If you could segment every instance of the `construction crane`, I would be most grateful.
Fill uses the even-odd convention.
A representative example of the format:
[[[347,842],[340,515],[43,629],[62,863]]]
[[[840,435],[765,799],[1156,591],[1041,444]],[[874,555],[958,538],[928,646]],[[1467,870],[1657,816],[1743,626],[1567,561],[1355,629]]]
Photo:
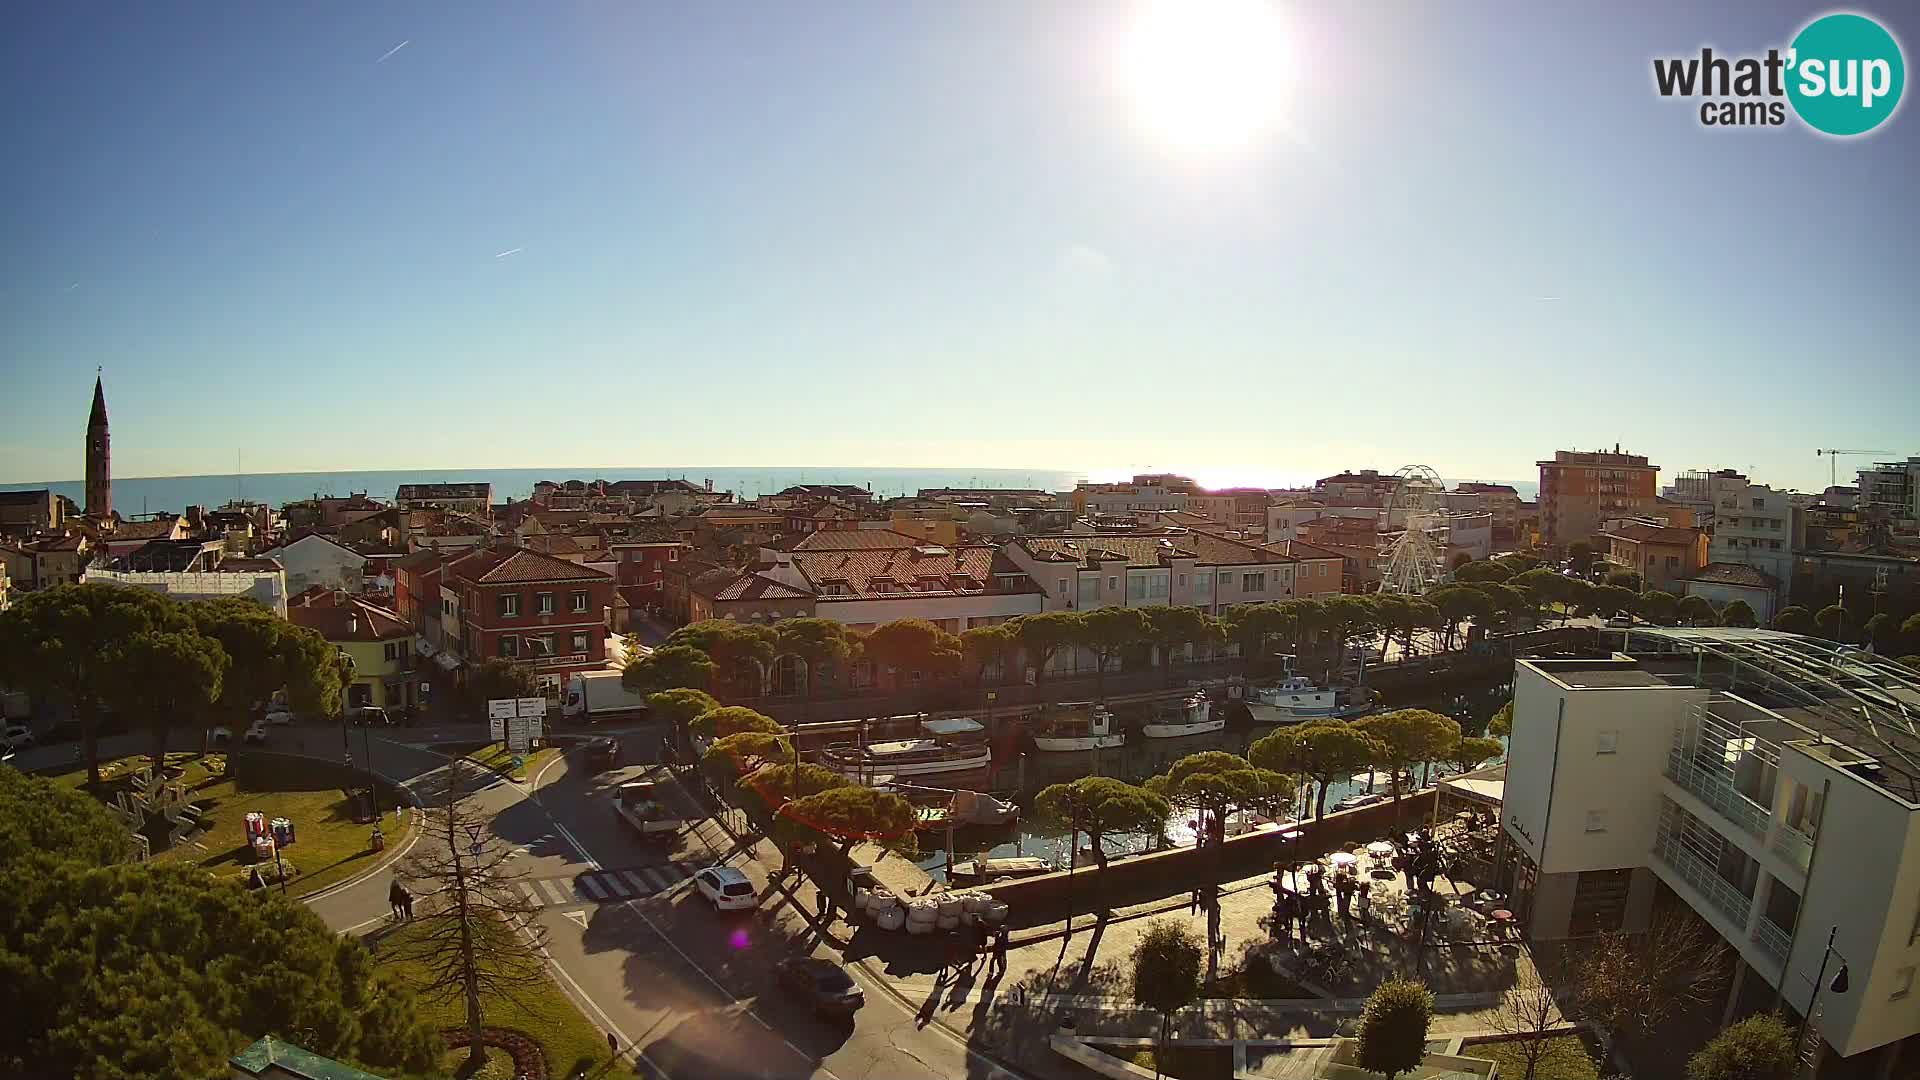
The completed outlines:
[[[1841,455],[1858,456],[1893,455],[1901,452],[1892,450],[1871,450],[1822,448],[1816,450],[1816,457],[1827,456],[1830,460],[1830,486],[1837,486],[1837,465],[1832,459]]]

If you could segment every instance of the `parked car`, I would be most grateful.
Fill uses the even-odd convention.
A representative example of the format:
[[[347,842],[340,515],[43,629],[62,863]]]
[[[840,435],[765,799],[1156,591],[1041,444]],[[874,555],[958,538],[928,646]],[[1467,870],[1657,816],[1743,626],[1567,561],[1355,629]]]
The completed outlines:
[[[393,720],[384,708],[377,706],[354,706],[347,709],[347,719],[355,726],[392,726]]]
[[[225,726],[217,726],[209,729],[209,741],[211,745],[223,747],[230,744],[232,737],[232,730]]]
[[[15,751],[26,750],[36,745],[37,739],[36,735],[27,725],[16,723],[7,725],[0,735],[0,742],[4,742],[7,748]]]
[[[840,964],[829,959],[812,957],[788,957],[775,965],[775,980],[782,989],[794,995],[817,1013],[825,1016],[848,1017],[864,1004],[864,993]]]
[[[247,743],[256,743],[263,744],[268,741],[268,730],[264,722],[257,721],[248,727],[243,736],[243,741]]]
[[[1388,801],[1388,795],[1376,793],[1356,795],[1339,800],[1332,809],[1336,811],[1344,811],[1378,804]]]
[[[693,878],[696,888],[717,912],[753,910],[758,904],[758,898],[751,883],[740,870],[729,866],[712,866],[697,872]]]
[[[266,723],[274,725],[291,725],[294,721],[293,713],[283,707],[275,707],[266,713],[264,719]]]
[[[1633,619],[1629,616],[1618,615],[1608,619],[1605,625],[1609,628],[1631,628],[1634,624]]]

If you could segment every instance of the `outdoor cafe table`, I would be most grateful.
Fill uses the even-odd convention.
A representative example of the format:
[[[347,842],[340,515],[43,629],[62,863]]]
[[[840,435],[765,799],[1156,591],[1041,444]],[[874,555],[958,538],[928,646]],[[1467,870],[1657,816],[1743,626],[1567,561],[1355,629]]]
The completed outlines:
[[[1366,848],[1367,852],[1376,858],[1387,858],[1392,856],[1395,851],[1393,845],[1385,841],[1375,841],[1368,844]]]
[[[1358,860],[1356,856],[1349,852],[1340,851],[1332,854],[1330,860],[1336,872],[1349,871],[1353,870],[1357,864]]]

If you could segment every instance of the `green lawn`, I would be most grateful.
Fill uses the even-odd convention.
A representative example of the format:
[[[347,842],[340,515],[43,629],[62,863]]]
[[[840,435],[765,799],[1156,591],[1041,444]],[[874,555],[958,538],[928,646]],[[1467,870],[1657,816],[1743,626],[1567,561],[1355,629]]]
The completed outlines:
[[[187,787],[189,800],[201,806],[208,829],[189,845],[155,853],[154,861],[186,861],[201,865],[218,876],[243,878],[251,866],[251,853],[244,840],[243,822],[246,812],[263,811],[270,818],[283,816],[294,823],[297,841],[282,854],[295,865],[297,874],[289,883],[289,895],[306,895],[345,879],[374,864],[380,856],[369,847],[372,826],[352,821],[349,803],[338,788],[304,791],[243,791],[224,775],[225,755],[216,753],[203,758],[192,753],[167,754],[167,765],[185,770],[179,780]],[[104,789],[95,795],[109,803],[117,792],[131,787],[131,775],[148,764],[148,757],[141,755],[101,763]],[[410,813],[397,818],[390,812],[383,816],[382,825],[389,851],[406,843],[414,827]],[[54,782],[78,789],[85,788],[85,768],[50,777]]]
[[[1577,1035],[1563,1035],[1547,1038],[1547,1046],[1535,1069],[1535,1080],[1598,1080],[1599,1070],[1585,1043]],[[1462,1056],[1490,1059],[1498,1063],[1498,1074],[1504,1078],[1520,1078],[1525,1076],[1525,1060],[1521,1052],[1522,1043],[1516,1040],[1505,1040],[1500,1042],[1468,1043],[1461,1051]]]
[[[591,1070],[607,1063],[605,1034],[588,1021],[550,977],[544,978],[538,988],[519,992],[520,1001],[483,998],[483,1013],[489,1026],[518,1030],[538,1040],[546,1056],[549,1076],[557,1078],[570,1076],[584,1062]],[[387,959],[405,935],[415,932],[413,926],[403,926],[382,939],[375,961],[384,971],[417,988],[427,981],[420,964]],[[432,1000],[421,994],[416,1014],[439,1030],[465,1025],[464,999]],[[467,1058],[464,1047],[445,1056],[447,1076]],[[488,1069],[498,1071],[505,1052],[494,1050],[489,1053]],[[487,1077],[485,1069],[476,1076]],[[509,1067],[502,1076],[512,1075]]]
[[[539,769],[549,760],[560,753],[560,749],[552,746],[541,747],[526,755],[520,770],[513,770],[512,763],[515,754],[502,743],[492,743],[466,754],[465,759],[517,781],[523,781],[530,776],[537,775]]]

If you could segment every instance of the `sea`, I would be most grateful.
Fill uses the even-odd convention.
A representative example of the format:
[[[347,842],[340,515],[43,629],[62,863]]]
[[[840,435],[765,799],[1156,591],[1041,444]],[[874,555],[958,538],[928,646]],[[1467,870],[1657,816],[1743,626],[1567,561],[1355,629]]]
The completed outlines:
[[[183,510],[188,506],[216,507],[237,499],[279,505],[316,496],[345,496],[360,491],[376,499],[391,500],[402,483],[490,482],[495,503],[527,497],[538,481],[649,479],[675,478],[734,492],[739,499],[752,499],[800,484],[848,484],[867,488],[883,498],[914,494],[921,489],[948,487],[1037,489],[1061,493],[1085,479],[1108,480],[1125,478],[1125,469],[1088,472],[1049,469],[761,467],[624,466],[620,467],[447,470],[427,469],[351,472],[263,473],[156,477],[114,477],[114,507],[124,516]],[[77,480],[0,483],[0,489],[46,488],[84,504],[84,482]],[[1510,481],[1525,500],[1534,498],[1536,483]],[[1312,482],[1298,477],[1275,476],[1268,482],[1274,486]]]

